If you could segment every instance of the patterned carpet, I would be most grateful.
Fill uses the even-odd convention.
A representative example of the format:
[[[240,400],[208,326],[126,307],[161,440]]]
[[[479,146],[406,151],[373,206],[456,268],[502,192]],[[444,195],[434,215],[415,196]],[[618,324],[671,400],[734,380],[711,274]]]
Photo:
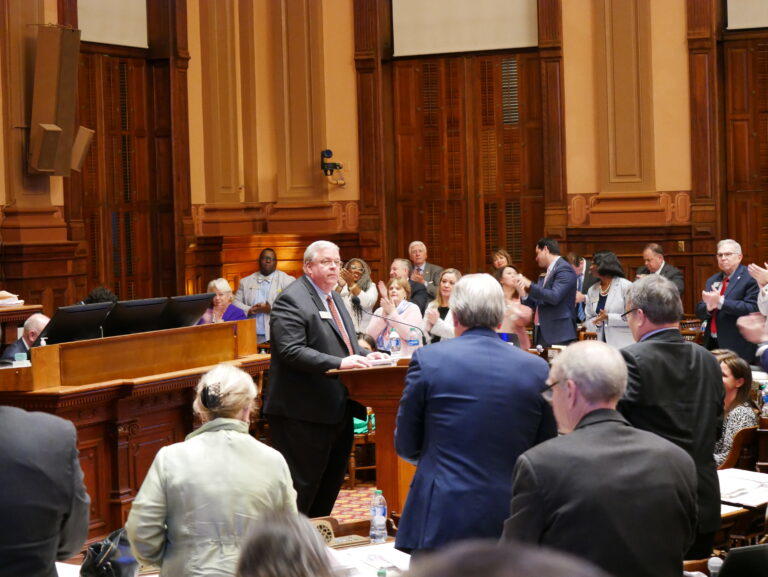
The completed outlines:
[[[372,492],[375,488],[375,483],[358,483],[354,490],[343,488],[338,497],[332,512],[332,516],[336,518],[340,523],[346,523],[352,521],[368,520],[369,516],[369,509],[372,496]]]

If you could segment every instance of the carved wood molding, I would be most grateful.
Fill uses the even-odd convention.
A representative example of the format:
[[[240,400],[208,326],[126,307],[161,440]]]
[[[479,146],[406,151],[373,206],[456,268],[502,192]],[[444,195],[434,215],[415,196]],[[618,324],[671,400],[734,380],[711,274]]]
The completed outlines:
[[[690,191],[666,191],[646,193],[594,193],[569,195],[568,227],[589,226],[630,226],[657,225],[661,226],[690,224],[692,215]]]

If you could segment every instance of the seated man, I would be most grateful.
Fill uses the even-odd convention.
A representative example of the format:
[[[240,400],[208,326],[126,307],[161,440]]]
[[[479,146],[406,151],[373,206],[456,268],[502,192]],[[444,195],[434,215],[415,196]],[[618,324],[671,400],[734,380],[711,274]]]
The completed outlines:
[[[45,314],[37,313],[30,316],[24,323],[22,337],[12,344],[7,347],[0,358],[1,361],[14,361],[16,353],[25,353],[27,356],[27,360],[31,360],[31,356],[29,350],[32,345],[46,326],[50,320]]]
[[[627,577],[675,577],[682,574],[683,559],[696,534],[697,518],[696,468],[690,456],[677,446],[655,434],[633,428],[615,408],[627,385],[627,369],[620,352],[599,341],[583,341],[570,346],[553,362],[545,395],[551,399],[560,431],[566,434],[528,450],[518,459],[513,476],[511,514],[505,525],[503,540],[518,539],[552,547],[587,559],[611,574]]]
[[[242,310],[250,318],[255,318],[257,325],[257,342],[261,344],[270,340],[270,313],[272,305],[280,293],[296,279],[277,269],[278,262],[275,251],[269,247],[261,251],[259,258],[259,271],[247,276],[240,280],[234,299],[233,304]]]

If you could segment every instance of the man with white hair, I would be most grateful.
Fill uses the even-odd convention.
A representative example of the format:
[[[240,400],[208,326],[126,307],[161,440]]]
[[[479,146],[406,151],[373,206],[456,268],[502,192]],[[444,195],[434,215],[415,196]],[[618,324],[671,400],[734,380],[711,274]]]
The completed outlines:
[[[516,457],[532,446],[555,435],[556,429],[551,409],[541,396],[548,369],[544,360],[503,342],[494,331],[503,319],[505,305],[501,286],[488,274],[472,274],[463,276],[453,289],[451,304],[456,338],[440,342],[418,350],[413,354],[397,416],[395,446],[399,457],[418,465],[398,528],[396,547],[407,552],[434,549],[451,542],[471,538],[499,538],[508,510],[510,490],[509,481]]]
[[[270,317],[271,343],[270,385],[264,408],[270,428],[273,445],[287,461],[298,497],[298,509],[310,517],[326,516],[330,514],[343,481],[353,440],[353,416],[366,419],[366,408],[348,398],[348,390],[339,379],[325,374],[330,370],[368,367],[369,363],[358,343],[353,322],[339,294],[334,290],[338,283],[341,264],[339,249],[334,243],[320,240],[309,245],[304,254],[304,275],[283,290],[273,304]],[[369,358],[380,358],[382,353],[370,353]]]
[[[615,408],[627,385],[627,369],[620,352],[600,341],[583,341],[570,345],[553,363],[544,395],[551,401],[560,431],[563,435],[530,449],[517,460],[513,480],[510,518],[505,523],[503,540],[520,540],[558,549],[591,561],[609,573],[629,577],[650,577],[682,575],[684,554],[695,538],[697,516],[696,493],[696,470],[693,460],[679,447],[657,435],[634,428]]]
[[[16,353],[25,353],[27,356],[27,360],[31,360],[30,348],[50,321],[49,317],[41,313],[37,313],[30,316],[24,323],[22,337],[5,349],[0,360],[5,361],[14,361]]]
[[[408,248],[409,258],[413,266],[413,270],[410,277],[411,280],[424,285],[428,294],[432,300],[435,298],[439,282],[439,278],[444,269],[437,265],[427,262],[427,246],[421,241],[417,240],[410,243]]]
[[[737,326],[738,318],[758,311],[757,301],[759,290],[757,282],[749,274],[747,268],[741,262],[743,257],[741,246],[734,239],[720,240],[717,246],[717,261],[720,272],[708,278],[701,299],[696,308],[697,317],[706,322],[704,342],[707,349],[731,349],[749,363],[754,361],[756,346],[741,336]]]

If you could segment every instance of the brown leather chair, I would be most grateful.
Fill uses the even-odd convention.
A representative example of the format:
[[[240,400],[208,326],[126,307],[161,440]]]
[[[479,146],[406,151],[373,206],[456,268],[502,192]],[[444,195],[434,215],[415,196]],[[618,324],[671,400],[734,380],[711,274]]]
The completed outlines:
[[[733,444],[724,462],[717,469],[737,468],[756,471],[757,455],[757,427],[750,427],[738,431],[734,437]]]
[[[590,340],[597,340],[597,332],[583,331],[578,333],[578,339],[579,341]]]

